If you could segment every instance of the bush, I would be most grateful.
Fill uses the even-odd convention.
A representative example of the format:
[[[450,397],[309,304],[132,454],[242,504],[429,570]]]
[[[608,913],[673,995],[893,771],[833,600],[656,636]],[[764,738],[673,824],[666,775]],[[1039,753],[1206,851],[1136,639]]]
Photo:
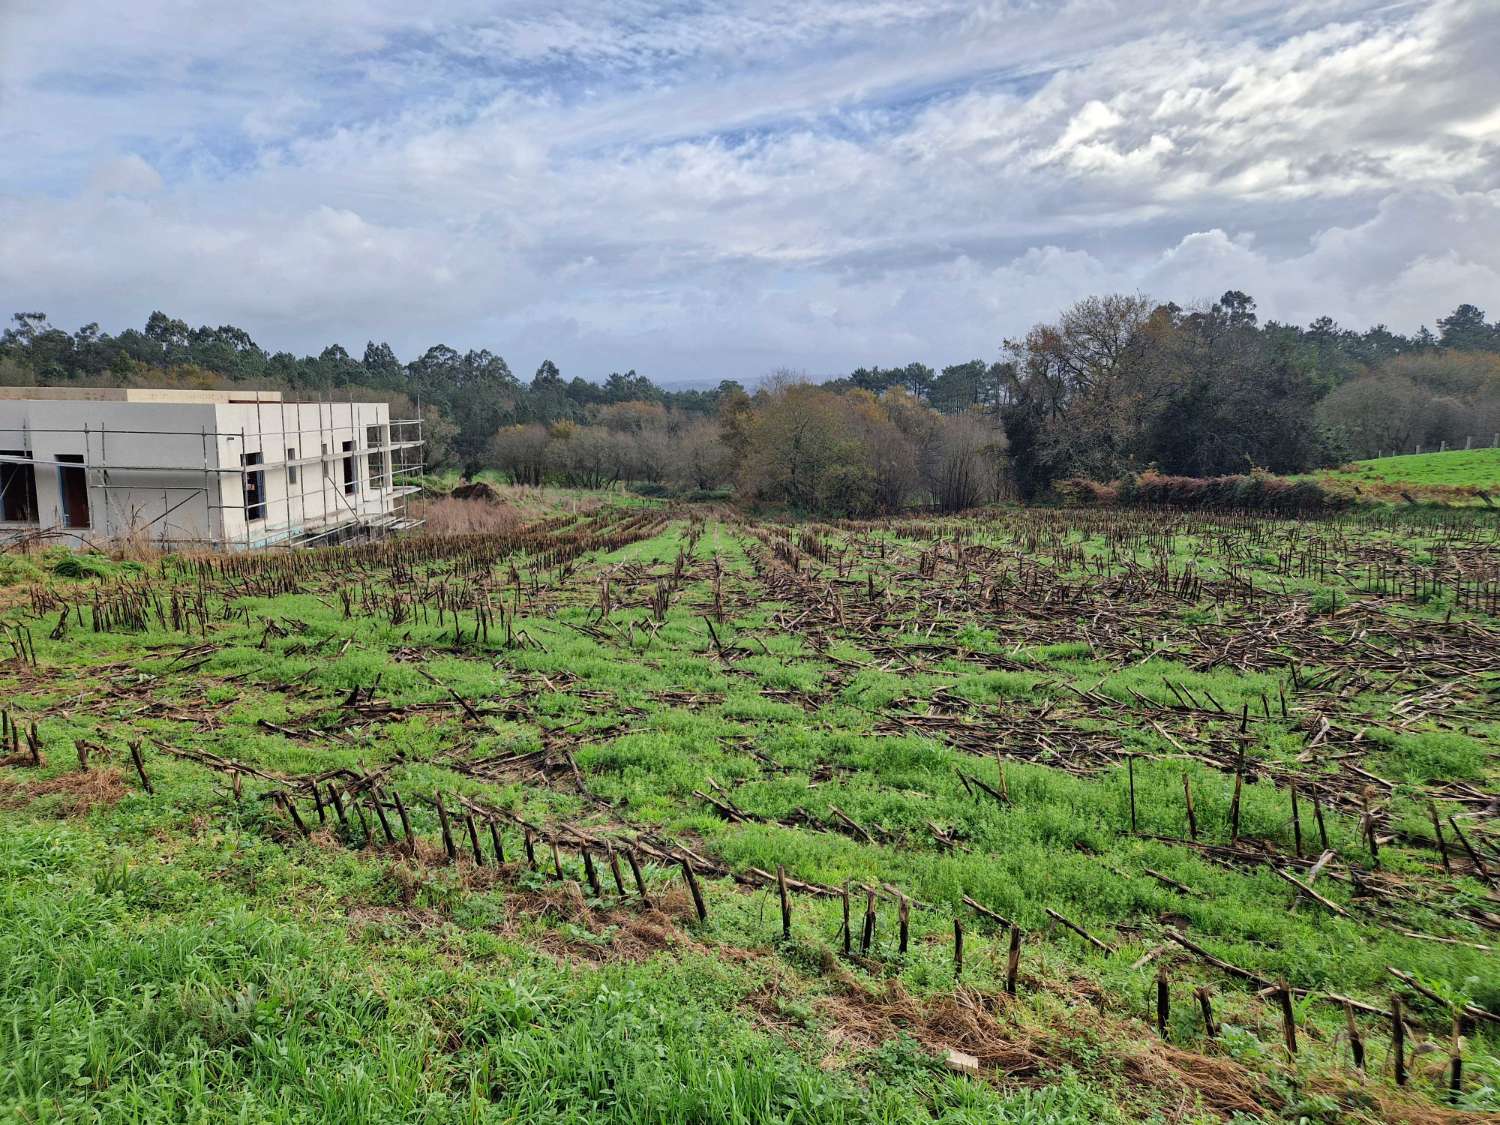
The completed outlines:
[[[1311,514],[1331,511],[1352,506],[1351,498],[1334,493],[1312,480],[1296,480],[1261,472],[1205,478],[1166,475],[1149,471],[1108,484],[1075,478],[1059,482],[1053,489],[1064,503],[1083,505],[1157,506],[1227,511],[1232,510],[1264,511],[1285,514]]]
[[[1060,500],[1070,506],[1109,506],[1119,502],[1119,488],[1115,485],[1104,484],[1082,478],[1071,478],[1055,482],[1053,488]]]

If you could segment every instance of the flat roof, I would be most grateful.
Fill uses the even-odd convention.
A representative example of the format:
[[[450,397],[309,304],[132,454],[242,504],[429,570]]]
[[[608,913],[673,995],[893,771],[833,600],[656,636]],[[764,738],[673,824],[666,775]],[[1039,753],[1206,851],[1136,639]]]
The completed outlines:
[[[280,403],[284,394],[278,390],[246,391],[157,388],[27,387],[0,387],[0,401],[63,401],[118,402],[196,405]]]

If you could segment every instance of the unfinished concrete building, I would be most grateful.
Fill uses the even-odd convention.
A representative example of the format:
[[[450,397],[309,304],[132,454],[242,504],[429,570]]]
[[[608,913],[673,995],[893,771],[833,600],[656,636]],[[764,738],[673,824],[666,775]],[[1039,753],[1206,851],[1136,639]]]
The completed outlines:
[[[33,538],[79,545],[134,539],[169,548],[247,549],[276,545],[308,545],[395,531],[414,526],[404,503],[422,466],[420,420],[392,420],[385,402],[286,401],[280,392],[0,387],[0,537],[11,542]]]

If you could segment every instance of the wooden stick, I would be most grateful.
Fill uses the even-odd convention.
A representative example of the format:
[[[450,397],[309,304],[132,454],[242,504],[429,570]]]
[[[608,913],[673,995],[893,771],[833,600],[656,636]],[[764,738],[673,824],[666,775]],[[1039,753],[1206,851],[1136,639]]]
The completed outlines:
[[[1421,983],[1410,974],[1388,965],[1387,972],[1394,977],[1426,998],[1443,1007],[1449,1007],[1449,1002]],[[1500,1015],[1471,1003],[1463,1005],[1463,1012],[1472,1018],[1500,1024]]]
[[[1308,871],[1307,876],[1307,882],[1310,887],[1315,882],[1318,876],[1330,861],[1334,858],[1334,854],[1330,849],[1323,852]]]
[[[1349,917],[1348,912],[1338,905],[1320,894],[1288,872],[1271,865],[1271,870],[1276,874],[1313,900],[1341,917]]]
[[[650,909],[653,905],[642,873],[634,849],[626,851],[626,859],[631,870],[638,894],[644,904]]]
[[[389,845],[395,843],[395,837],[387,817],[385,809],[378,790],[372,788],[369,799],[372,804],[378,820],[380,824],[385,841]]]
[[[1135,755],[1131,754],[1127,756],[1127,766],[1129,782],[1130,822],[1130,830],[1133,835],[1137,832],[1137,819],[1135,777]]]
[[[1050,917],[1078,935],[1107,955],[1111,954],[1115,951],[1112,946],[1104,942],[1051,908],[1046,908],[1045,911]]]
[[[1174,928],[1168,927],[1165,935],[1170,939],[1219,969],[1264,988],[1271,986],[1267,979],[1239,966],[1223,960],[1207,952],[1204,948],[1187,938]]]
[[[1449,816],[1448,821],[1461,845],[1469,857],[1481,879],[1487,884],[1491,883],[1491,878],[1486,866],[1461,829],[1454,816]]]
[[[1369,791],[1368,786],[1361,796],[1363,813],[1362,819],[1368,847],[1370,851],[1372,863],[1378,870],[1380,866],[1378,838],[1374,814],[1370,807],[1368,795]]]
[[[1297,1052],[1296,1032],[1291,990],[1284,978],[1277,981],[1277,996],[1280,1008],[1284,1039],[1289,1058],[1295,1059]]]
[[[1183,782],[1186,812],[1189,828],[1190,836],[1192,840],[1196,841],[1198,837],[1198,832],[1189,774],[1183,773]]]
[[[1298,799],[1298,789],[1294,782],[1290,787],[1290,795],[1292,822],[1294,838],[1294,851],[1297,857],[1301,857],[1303,853],[1301,822]]]
[[[705,922],[707,918],[707,912],[697,879],[690,862],[687,858],[683,857],[680,862],[690,891],[693,899],[695,909],[700,922]]]
[[[447,811],[442,801],[440,792],[434,791],[434,798],[439,818],[442,836],[447,862],[451,863],[457,860],[457,849],[452,835],[450,822]]]
[[[490,819],[488,823],[489,833],[497,867],[504,864],[505,860],[503,848],[503,840],[497,820]]]
[[[862,954],[868,954],[873,944],[876,923],[875,890],[867,887],[867,902],[862,931],[860,948]]]
[[[1022,936],[1019,927],[1012,925],[1009,932],[1009,942],[1005,988],[1007,994],[1013,997],[1017,995],[1017,986],[1021,944]]]
[[[1446,874],[1452,874],[1452,869],[1446,843],[1434,801],[1428,801],[1427,806],[1430,819],[1435,833],[1437,845],[1440,852],[1443,868]]]
[[[154,795],[154,789],[146,771],[139,741],[131,741],[130,746],[130,751],[133,762],[137,770],[143,789],[150,795]]]
[[[598,899],[603,897],[603,892],[590,851],[586,845],[580,848],[587,882],[594,897]]]
[[[476,824],[471,813],[465,813],[465,821],[474,861],[476,867],[483,866],[483,858]]]
[[[777,878],[780,903],[782,926],[782,936],[784,941],[789,941],[791,937],[791,906],[784,865],[778,864],[777,869]]]
[[[1391,1012],[1392,1028],[1392,1040],[1391,1047],[1394,1064],[1394,1077],[1397,1086],[1405,1086],[1407,1078],[1405,1060],[1405,1025],[1402,1017],[1401,1002],[1399,996],[1393,996]]]
[[[303,821],[293,801],[284,794],[278,792],[277,799],[284,807],[294,825],[304,837],[309,836],[309,830]]]
[[[1156,1016],[1159,1035],[1164,1039],[1168,1037],[1168,1031],[1170,1012],[1170,987],[1166,967],[1162,966],[1158,970],[1156,981]]]
[[[1311,795],[1315,821],[1318,831],[1322,851],[1327,852],[1331,850],[1321,804],[1317,788],[1312,788]]]
[[[954,964],[955,982],[961,978],[963,966],[963,928],[961,919],[955,915],[954,922]]]
[[[370,829],[361,804],[355,796],[350,796],[350,805],[359,822],[360,830],[360,836],[363,842],[361,846],[369,846],[372,837]]]
[[[962,899],[963,903],[982,916],[994,922],[1004,929],[1012,928],[1015,924],[1009,919],[1001,915],[997,912],[981,904],[966,893]]]
[[[907,955],[909,940],[909,923],[910,905],[905,893],[899,895],[898,906],[899,940],[898,952],[902,956]]]
[[[393,789],[392,795],[403,829],[405,849],[408,855],[415,855],[416,849],[416,843],[408,813],[400,797],[399,792]]]
[[[1363,1072],[1365,1067],[1365,1049],[1363,1040],[1356,1022],[1352,1005],[1346,1001],[1343,1006],[1345,1014],[1347,1034],[1354,1066],[1358,1071]]]
[[[1144,873],[1159,882],[1183,894],[1200,898],[1202,893],[1150,867],[1145,867]]]
[[[1201,986],[1195,989],[1195,996],[1198,1001],[1204,1025],[1205,1036],[1211,1040],[1216,1039],[1218,1031],[1214,1017],[1209,989],[1205,986]]]
[[[616,849],[611,844],[607,849],[607,857],[613,880],[616,886],[618,895],[623,898],[626,894],[622,874]]]

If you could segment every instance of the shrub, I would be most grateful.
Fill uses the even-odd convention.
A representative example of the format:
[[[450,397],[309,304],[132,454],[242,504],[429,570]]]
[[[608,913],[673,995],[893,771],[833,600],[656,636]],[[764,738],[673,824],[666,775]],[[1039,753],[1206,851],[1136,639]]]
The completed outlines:
[[[1108,506],[1119,502],[1120,497],[1118,485],[1103,484],[1082,478],[1071,478],[1055,482],[1053,487],[1059,499],[1069,506]]]
[[[1248,510],[1286,514],[1314,514],[1352,506],[1351,498],[1334,493],[1312,480],[1295,480],[1262,472],[1206,478],[1164,475],[1151,470],[1107,484],[1075,478],[1058,483],[1053,488],[1065,503],[1087,505],[1157,506],[1215,510]]]

